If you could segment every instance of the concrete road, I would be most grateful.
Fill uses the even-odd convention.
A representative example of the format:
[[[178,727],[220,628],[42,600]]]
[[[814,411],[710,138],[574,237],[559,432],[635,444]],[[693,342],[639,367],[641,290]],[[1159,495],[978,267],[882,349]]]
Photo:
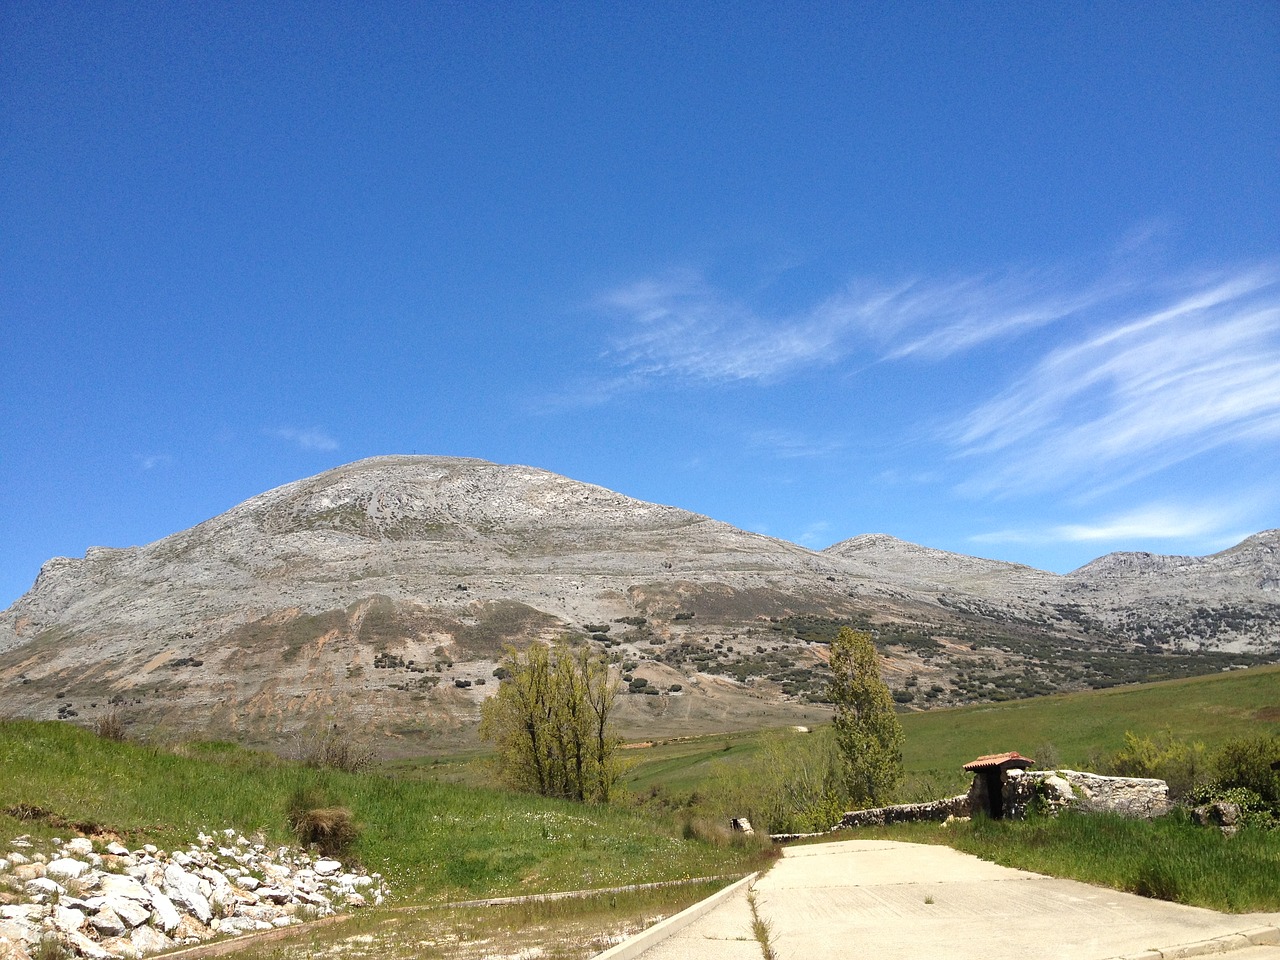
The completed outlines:
[[[752,898],[757,916],[768,925],[770,943],[778,960],[1005,960],[1107,960],[1139,956],[1145,960],[1231,951],[1241,960],[1280,960],[1280,946],[1259,946],[1249,940],[1280,943],[1280,914],[1231,915],[1163,902],[994,865],[946,847],[871,840],[787,848],[784,857],[748,891],[745,886],[687,926],[644,950],[642,942],[617,955],[655,960],[760,960],[765,955],[752,930]]]

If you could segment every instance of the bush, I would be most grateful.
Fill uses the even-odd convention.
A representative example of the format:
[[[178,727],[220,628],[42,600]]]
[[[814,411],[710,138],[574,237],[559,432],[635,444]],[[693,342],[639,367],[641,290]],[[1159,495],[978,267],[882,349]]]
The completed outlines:
[[[1162,779],[1168,783],[1170,799],[1179,800],[1192,794],[1210,781],[1209,764],[1204,744],[1177,738],[1168,730],[1153,737],[1140,737],[1130,732],[1125,733],[1125,746],[1102,763],[1102,772],[1114,775]]]
[[[354,743],[350,737],[334,727],[321,737],[301,742],[297,751],[297,759],[307,766],[334,769],[350,773],[358,772],[366,769],[374,763],[375,755],[372,749]]]
[[[310,847],[314,845],[322,855],[330,857],[343,857],[357,838],[358,832],[350,810],[342,807],[324,807],[302,811],[290,824],[300,844]]]
[[[1239,738],[1227,741],[1215,755],[1212,764],[1215,782],[1221,788],[1243,788],[1254,794],[1274,814],[1280,817],[1280,737],[1264,735],[1250,738]]]
[[[97,736],[103,739],[119,742],[126,740],[126,733],[124,721],[118,710],[112,708],[95,722],[94,731]]]

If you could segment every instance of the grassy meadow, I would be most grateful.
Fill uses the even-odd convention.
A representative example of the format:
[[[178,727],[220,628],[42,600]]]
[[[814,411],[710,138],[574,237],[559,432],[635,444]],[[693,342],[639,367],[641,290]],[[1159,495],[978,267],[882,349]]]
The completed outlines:
[[[291,797],[304,794],[313,805],[349,807],[361,832],[351,852],[367,869],[384,874],[399,902],[437,902],[549,891],[596,888],[748,872],[761,854],[760,847],[684,836],[680,828],[625,806],[588,806],[489,789],[363,773],[318,769],[222,743],[192,744],[172,750],[149,745],[108,741],[66,723],[7,721],[0,724],[0,811],[24,804],[51,812],[60,824],[72,823],[113,833],[133,844],[150,841],[167,848],[193,841],[198,831],[233,827],[249,836],[258,831],[270,842],[290,841],[286,819]],[[66,836],[66,827],[0,813],[0,842],[23,833]]]
[[[971,706],[900,714],[904,732],[905,799],[924,800],[962,791],[970,781],[961,766],[980,755],[1015,750],[1046,765],[1089,769],[1122,746],[1125,732],[1152,736],[1169,730],[1177,737],[1200,741],[1211,748],[1233,737],[1280,733],[1280,666],[1268,666],[1191,678]],[[767,732],[670,740],[626,752],[630,766],[622,784],[635,794],[686,795],[700,789],[715,771],[751,760]]]
[[[40,807],[37,820],[0,812],[0,844],[17,835],[67,836],[72,828],[115,834],[134,846],[151,841],[167,849],[190,842],[198,831],[230,827],[273,843],[291,842],[286,813],[303,796],[309,805],[349,807],[361,832],[346,858],[384,875],[392,888],[393,904],[329,925],[314,925],[245,947],[246,960],[297,960],[320,953],[341,957],[478,957],[537,946],[545,957],[582,958],[712,892],[715,883],[599,895],[582,900],[483,907],[448,906],[465,900],[744,874],[767,865],[777,850],[727,834],[713,792],[777,749],[779,738],[811,736],[791,730],[675,738],[625,749],[621,799],[608,806],[577,805],[498,789],[491,760],[483,753],[397,762],[358,774],[313,767],[224,743],[191,743],[173,747],[106,740],[68,723],[4,721],[0,723],[0,811]],[[960,765],[981,754],[1013,749],[1054,766],[1089,767],[1121,746],[1126,732],[1198,739],[1211,748],[1233,737],[1280,733],[1280,667],[1266,667],[1183,680],[903,715],[908,799],[926,799],[961,791],[968,783]],[[1051,820],[895,827],[874,836],[947,844],[999,863],[1224,910],[1280,910],[1280,835],[1247,827],[1230,840],[1176,816],[1154,824],[1070,815]]]

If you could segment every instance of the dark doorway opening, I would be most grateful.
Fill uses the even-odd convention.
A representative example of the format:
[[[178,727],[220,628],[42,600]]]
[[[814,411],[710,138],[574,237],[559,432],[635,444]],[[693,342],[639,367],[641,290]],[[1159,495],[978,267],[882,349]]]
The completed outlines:
[[[985,782],[986,803],[988,815],[993,819],[1001,819],[1003,815],[1003,782],[1002,769],[998,768],[989,768],[981,772]]]

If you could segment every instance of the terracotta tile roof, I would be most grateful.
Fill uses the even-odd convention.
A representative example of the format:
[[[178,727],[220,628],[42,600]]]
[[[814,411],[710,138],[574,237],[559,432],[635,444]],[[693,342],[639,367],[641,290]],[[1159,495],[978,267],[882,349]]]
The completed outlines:
[[[1033,765],[1034,760],[1022,756],[1016,752],[1005,753],[982,756],[971,762],[964,765],[963,770],[972,771],[994,767],[1000,767],[1005,766],[1023,768]]]

